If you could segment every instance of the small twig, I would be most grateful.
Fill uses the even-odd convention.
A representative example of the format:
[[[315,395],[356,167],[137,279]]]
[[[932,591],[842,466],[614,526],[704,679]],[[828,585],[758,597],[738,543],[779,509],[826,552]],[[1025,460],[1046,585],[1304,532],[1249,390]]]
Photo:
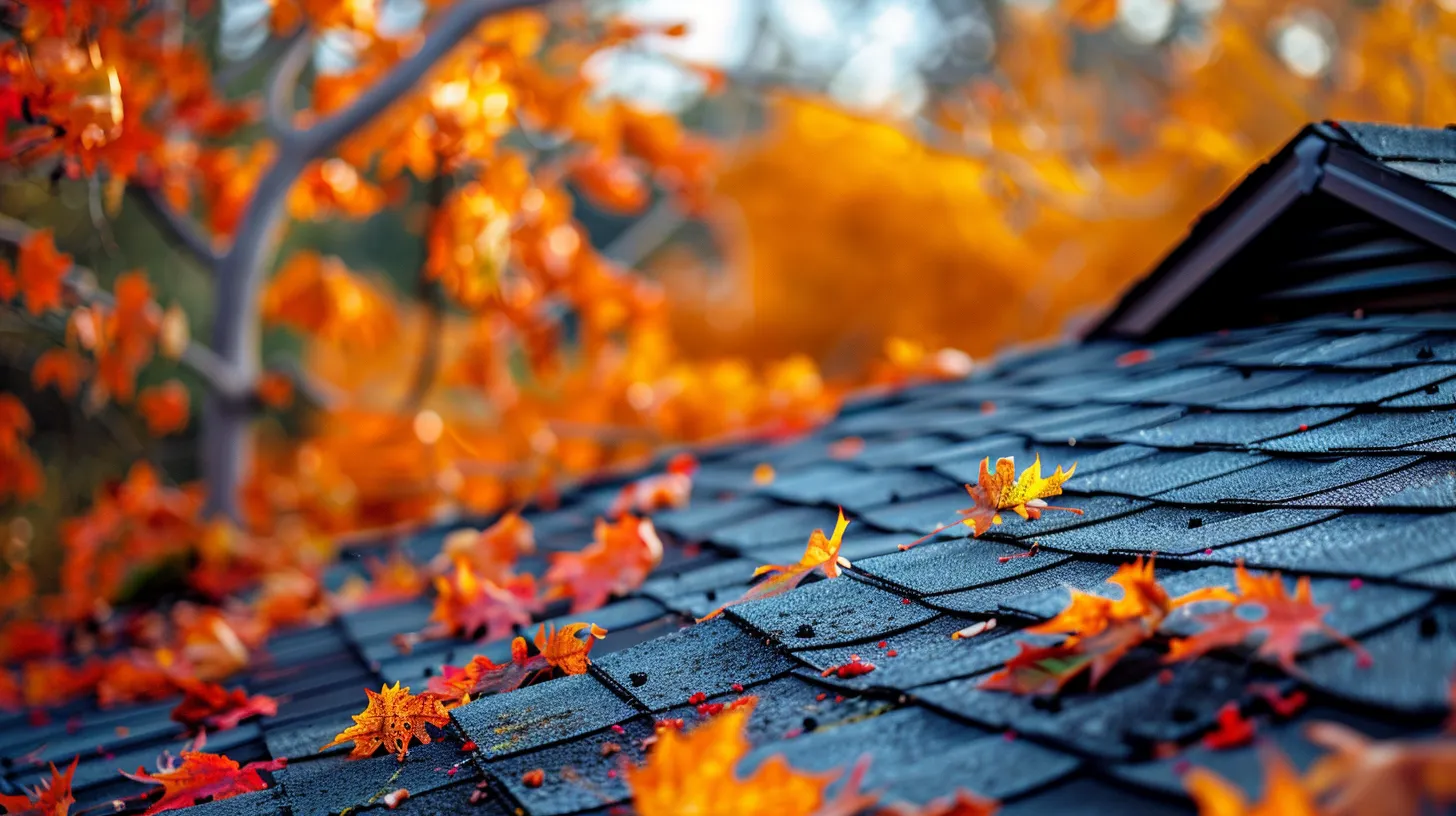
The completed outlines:
[[[168,237],[174,239],[177,245],[191,255],[211,272],[220,257],[211,242],[191,219],[171,207],[164,199],[160,190],[156,187],[134,185],[128,189],[131,197]]]

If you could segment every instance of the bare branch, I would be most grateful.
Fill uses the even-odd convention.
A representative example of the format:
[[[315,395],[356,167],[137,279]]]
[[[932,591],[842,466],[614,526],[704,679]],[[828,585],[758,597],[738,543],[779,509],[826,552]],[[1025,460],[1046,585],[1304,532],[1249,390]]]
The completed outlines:
[[[313,40],[306,32],[300,31],[292,36],[287,42],[286,50],[270,76],[265,97],[267,124],[275,139],[283,143],[299,138],[300,132],[294,125],[294,101],[296,88],[311,55]]]
[[[220,258],[211,241],[193,220],[172,208],[164,199],[160,190],[154,187],[135,185],[129,188],[133,199],[164,233],[211,272]]]
[[[197,342],[189,342],[178,361],[203,379],[214,392],[225,399],[235,400],[247,396],[250,387],[228,363],[207,347]],[[63,281],[66,290],[80,303],[114,307],[113,296],[95,287],[95,274],[84,267],[73,266]],[[23,243],[34,231],[31,227],[15,219],[0,214],[0,242],[15,245]],[[162,307],[154,303],[154,307],[160,312]]]

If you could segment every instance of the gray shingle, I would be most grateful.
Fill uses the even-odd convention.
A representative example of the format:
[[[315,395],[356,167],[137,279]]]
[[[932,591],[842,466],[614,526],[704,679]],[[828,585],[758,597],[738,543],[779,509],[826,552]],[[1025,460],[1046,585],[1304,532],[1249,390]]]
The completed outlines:
[[[658,638],[596,661],[596,668],[637,699],[648,710],[659,711],[681,704],[696,692],[712,695],[726,693],[734,684],[749,687],[789,671],[795,664],[778,650],[742,629],[732,621],[720,618],[690,627],[677,633]]]
[[[936,612],[899,595],[872,586],[847,576],[838,579],[819,581],[783,595],[729,607],[727,614],[744,622],[755,629],[780,640],[787,648],[795,649],[878,640],[935,617]]]
[[[481,698],[451,711],[452,718],[468,739],[476,743],[483,757],[490,758],[512,755],[583,736],[626,721],[637,713],[636,709],[619,697],[592,675],[585,674],[558,678],[510,692]]]

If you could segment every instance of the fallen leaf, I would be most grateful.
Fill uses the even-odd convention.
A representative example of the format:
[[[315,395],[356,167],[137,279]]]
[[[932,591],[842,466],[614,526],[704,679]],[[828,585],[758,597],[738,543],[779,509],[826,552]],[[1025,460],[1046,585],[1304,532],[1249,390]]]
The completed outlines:
[[[682,508],[688,505],[692,489],[692,478],[698,467],[698,461],[690,454],[683,453],[675,456],[670,460],[664,473],[649,476],[625,485],[613,502],[608,511],[608,517],[616,518],[628,513],[649,514],[662,510]]]
[[[1100,30],[1112,24],[1117,18],[1119,0],[1062,0],[1062,7],[1074,25],[1085,30],[1094,31]]]
[[[1294,662],[1304,635],[1323,633],[1355,652],[1361,663],[1369,661],[1368,653],[1353,640],[1323,622],[1329,608],[1313,603],[1308,576],[1299,578],[1292,598],[1287,592],[1280,573],[1275,572],[1260,576],[1249,573],[1240,561],[1235,570],[1237,594],[1224,609],[1198,617],[1205,629],[1190,637],[1172,640],[1165,661],[1172,662],[1191,660],[1216,649],[1233,647],[1248,643],[1254,636],[1262,635],[1256,651],[1259,656],[1269,659],[1291,674],[1300,674]]]
[[[1309,741],[1331,751],[1315,761],[1306,774],[1305,785],[1322,803],[1321,816],[1365,816],[1370,813],[1391,816],[1419,816],[1426,813],[1447,812],[1456,801],[1456,740],[1446,737],[1417,741],[1392,740],[1376,741],[1337,722],[1315,722],[1304,730]]]
[[[382,686],[379,692],[365,689],[369,701],[361,713],[353,716],[354,724],[338,734],[331,742],[321,746],[320,751],[348,741],[354,742],[354,748],[348,756],[352,759],[368,758],[382,745],[394,753],[399,761],[404,761],[412,738],[422,744],[429,744],[431,739],[426,729],[427,724],[443,729],[451,721],[439,700],[429,695],[411,695],[409,687],[403,687],[397,682],[392,686]]]
[[[589,653],[596,640],[606,637],[608,631],[594,624],[572,623],[557,630],[553,627],[548,631],[546,624],[542,624],[535,637],[534,642],[542,657],[553,667],[568,675],[585,674],[590,664]],[[576,636],[583,629],[588,629],[588,637],[583,640]]]
[[[751,702],[726,710],[686,733],[676,728],[659,728],[651,751],[643,765],[629,766],[626,775],[636,811],[643,816],[742,816],[746,814],[771,813],[782,816],[848,816],[873,804],[876,797],[858,792],[864,766],[858,766],[838,796],[826,802],[825,791],[841,774],[808,774],[793,769],[782,755],[769,756],[748,778],[739,778],[735,769],[750,747],[743,731],[755,705]]]
[[[1039,456],[1016,478],[1014,457],[1004,457],[998,460],[994,471],[989,471],[989,457],[983,459],[977,484],[964,486],[974,503],[971,507],[959,511],[964,517],[960,522],[973,530],[973,535],[978,537],[991,527],[1002,523],[1001,510],[1010,510],[1024,519],[1036,520],[1044,510],[1061,510],[1079,515],[1083,513],[1079,509],[1048,506],[1044,498],[1060,495],[1062,485],[1074,475],[1076,468],[1075,462],[1065,473],[1060,466],[1049,477],[1042,477]]]
[[[213,732],[227,730],[235,727],[244,720],[256,716],[276,716],[278,704],[274,698],[264,695],[249,696],[243,688],[235,688],[230,691],[215,683],[185,679],[176,681],[176,685],[183,691],[184,697],[170,713],[171,719],[183,725],[191,732],[196,733],[204,730]]]
[[[578,552],[553,553],[545,579],[550,587],[548,598],[570,598],[571,612],[575,614],[601,607],[611,596],[628,594],[640,586],[662,558],[662,544],[651,521],[628,514],[611,523],[601,518],[596,521],[593,542]]]
[[[0,795],[0,811],[23,816],[68,816],[70,807],[76,802],[72,793],[72,781],[78,762],[77,756],[64,772],[59,771],[54,763],[50,763],[50,778],[42,781],[29,790],[17,795]]]
[[[136,773],[122,773],[126,777],[138,782],[163,786],[163,796],[145,812],[144,816],[189,807],[203,800],[219,801],[248,792],[264,790],[267,786],[258,772],[280,770],[286,766],[286,759],[254,762],[242,766],[227,756],[182,750],[179,764],[170,762],[151,775],[139,767]]]
[[[754,579],[765,574],[770,577],[749,588],[742,597],[711,612],[698,620],[702,622],[718,616],[729,606],[779,595],[792,590],[817,568],[828,578],[838,578],[841,567],[849,567],[849,562],[839,557],[844,532],[850,523],[845,517],[841,507],[833,534],[827,537],[822,529],[815,529],[810,535],[804,554],[797,563],[786,565],[766,565],[758,567],[753,574]]]
[[[535,551],[534,531],[531,525],[515,511],[506,513],[488,528],[481,530],[467,528],[453,531],[445,537],[441,552],[430,564],[436,572],[443,572],[459,558],[465,558],[479,576],[498,582],[506,580],[521,555],[529,555]]]
[[[440,675],[429,680],[427,694],[441,701],[447,709],[461,705],[476,697],[510,691],[520,687],[534,675],[552,669],[545,656],[529,656],[527,643],[524,638],[518,637],[512,641],[512,660],[503,664],[496,664],[487,656],[477,655],[462,666],[442,666]]]
[[[1125,654],[1154,635],[1171,610],[1197,602],[1232,599],[1234,595],[1219,587],[1200,589],[1172,599],[1154,577],[1154,560],[1140,558],[1122,566],[1106,581],[1121,588],[1123,596],[1114,600],[1070,588],[1071,602],[1055,617],[1024,631],[1032,635],[1068,635],[1060,644],[1047,647],[1021,642],[1019,653],[1000,671],[987,678],[979,687],[1021,694],[1053,694],[1084,671],[1090,671],[1090,686],[1094,686]]]
[[[1267,749],[1261,754],[1265,768],[1264,795],[1259,802],[1250,804],[1241,789],[1216,774],[1203,768],[1192,769],[1184,776],[1183,783],[1188,793],[1198,807],[1200,816],[1327,816],[1318,809],[1314,795],[1305,786],[1286,758],[1273,749]]]
[[[442,634],[495,640],[509,635],[515,627],[529,625],[535,612],[540,608],[534,577],[528,574],[509,576],[502,584],[476,575],[470,563],[465,557],[457,557],[454,570],[450,575],[435,578],[437,596],[430,620]]]

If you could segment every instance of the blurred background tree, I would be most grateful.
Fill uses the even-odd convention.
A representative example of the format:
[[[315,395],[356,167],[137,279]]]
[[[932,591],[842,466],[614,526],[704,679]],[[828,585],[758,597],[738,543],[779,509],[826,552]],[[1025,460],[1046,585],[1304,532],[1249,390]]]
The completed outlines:
[[[501,35],[503,44],[560,60],[573,82],[548,82],[524,69],[491,95],[492,76],[465,75],[465,86],[433,78],[383,120],[309,165],[287,202],[289,217],[260,300],[262,378],[253,387],[256,469],[244,487],[249,522],[266,531],[291,518],[327,534],[420,520],[449,505],[484,512],[673,443],[753,432],[792,433],[826,417],[845,388],[872,381],[960,371],[958,361],[926,351],[951,345],[981,356],[1014,343],[1072,334],[1179,239],[1194,216],[1306,121],[1329,117],[1442,125],[1456,118],[1451,79],[1456,12],[1441,0],[619,0],[554,4],[544,24]],[[108,291],[126,270],[145,269],[155,301],[186,315],[192,337],[210,337],[217,317],[210,270],[157,212],[154,192],[225,240],[269,157],[255,149],[259,129],[224,132],[195,154],[186,140],[153,147],[154,174],[130,194],[106,178],[23,162],[15,141],[0,180],[0,212],[31,227],[45,227]],[[28,408],[48,487],[28,503],[11,503],[10,561],[61,535],[60,520],[93,509],[99,486],[146,460],[175,483],[199,476],[198,421],[158,437],[155,414],[177,413],[159,387],[174,380],[189,388],[186,406],[205,404],[204,378],[165,358],[134,372],[154,411],[109,400],[63,397],[33,374],[45,353],[66,347],[66,322],[0,308],[0,351],[6,388]],[[221,106],[255,106],[270,72],[295,53],[302,127],[375,82],[397,46],[450,3],[413,1],[299,3],[289,0],[168,4],[164,29],[210,67]],[[441,173],[429,142],[409,139],[409,124],[455,109],[456,143],[493,158]],[[321,31],[306,50],[287,50],[300,14]],[[38,547],[35,569],[53,577],[61,561],[55,547]],[[24,9],[66,6],[0,2],[17,38]],[[19,105],[2,113],[11,137],[30,126]],[[570,276],[550,272],[552,253],[573,258]],[[523,206],[550,219],[514,219]],[[171,187],[166,160],[185,170]]]

